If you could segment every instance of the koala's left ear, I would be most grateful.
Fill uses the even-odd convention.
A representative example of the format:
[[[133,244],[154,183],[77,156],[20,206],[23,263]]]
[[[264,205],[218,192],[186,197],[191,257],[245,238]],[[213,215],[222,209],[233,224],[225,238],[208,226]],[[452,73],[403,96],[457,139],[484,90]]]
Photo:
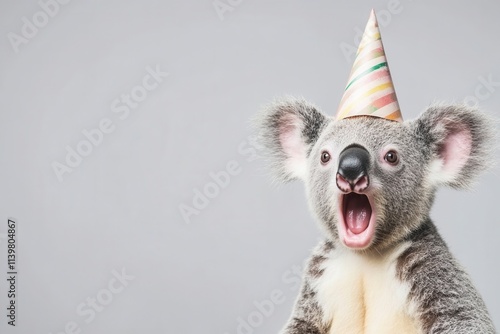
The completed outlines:
[[[446,185],[457,188],[465,188],[471,185],[478,173],[490,166],[490,153],[493,143],[493,123],[491,119],[479,110],[462,105],[437,105],[429,107],[414,123],[416,134],[431,150],[430,180],[433,185]]]

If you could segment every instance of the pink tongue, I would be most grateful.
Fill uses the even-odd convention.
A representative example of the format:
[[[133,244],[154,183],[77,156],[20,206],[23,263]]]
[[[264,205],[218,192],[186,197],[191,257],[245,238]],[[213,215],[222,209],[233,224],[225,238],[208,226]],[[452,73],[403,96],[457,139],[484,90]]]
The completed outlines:
[[[345,215],[346,224],[351,232],[358,234],[366,230],[369,224],[370,217],[372,212],[371,207],[366,196],[360,195],[355,195],[347,200]]]

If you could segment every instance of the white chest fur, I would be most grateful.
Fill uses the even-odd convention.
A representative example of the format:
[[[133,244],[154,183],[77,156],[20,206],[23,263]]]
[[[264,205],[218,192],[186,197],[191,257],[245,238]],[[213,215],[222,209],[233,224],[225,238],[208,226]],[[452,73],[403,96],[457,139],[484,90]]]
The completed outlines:
[[[324,272],[315,285],[319,302],[323,310],[325,323],[331,324],[329,334],[402,334],[414,334],[421,333],[415,320],[408,299],[409,288],[396,278],[396,259],[409,245],[403,245],[384,257],[372,258],[345,250],[336,250],[323,264]]]

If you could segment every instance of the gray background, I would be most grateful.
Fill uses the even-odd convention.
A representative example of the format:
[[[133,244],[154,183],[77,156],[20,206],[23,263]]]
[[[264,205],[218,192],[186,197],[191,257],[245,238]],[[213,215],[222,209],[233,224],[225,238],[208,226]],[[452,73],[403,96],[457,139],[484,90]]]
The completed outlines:
[[[336,111],[353,60],[341,51],[341,45],[355,47],[356,32],[363,30],[371,7],[377,8],[387,54],[404,118],[411,119],[433,100],[478,102],[489,114],[500,116],[500,88],[499,1],[401,1],[393,8],[394,1],[306,1],[232,0],[232,10],[219,17],[211,1],[77,1],[66,4],[16,53],[8,39],[8,33],[21,34],[23,16],[29,19],[42,9],[36,1],[0,1],[1,42],[0,67],[0,234],[2,278],[6,274],[5,236],[7,216],[19,221],[18,327],[6,326],[5,310],[0,316],[1,333],[59,333],[73,320],[83,333],[237,333],[238,318],[256,317],[256,304],[281,291],[284,299],[250,331],[254,333],[276,333],[288,318],[297,290],[297,277],[290,271],[293,265],[301,265],[321,235],[309,213],[300,182],[274,188],[261,160],[252,158],[249,120],[262,105],[281,94],[303,95],[329,113]],[[455,255],[470,273],[490,309],[496,325],[500,327],[498,191],[500,180],[497,168],[482,176],[472,193],[440,189],[432,215]],[[50,165],[55,161],[64,163],[67,145],[74,149],[85,138],[81,131],[96,128],[103,118],[109,118],[116,128],[60,183]],[[112,101],[140,84],[148,66],[170,73],[124,121],[111,108]],[[180,204],[191,205],[196,192],[212,181],[210,173],[222,171],[233,160],[239,164],[239,173],[187,223],[180,214]],[[135,278],[88,324],[75,308],[89,297],[96,297],[111,282],[113,270],[123,269]],[[4,278],[0,282],[0,310],[4,310],[7,302]],[[482,82],[489,77],[498,84],[486,88]]]

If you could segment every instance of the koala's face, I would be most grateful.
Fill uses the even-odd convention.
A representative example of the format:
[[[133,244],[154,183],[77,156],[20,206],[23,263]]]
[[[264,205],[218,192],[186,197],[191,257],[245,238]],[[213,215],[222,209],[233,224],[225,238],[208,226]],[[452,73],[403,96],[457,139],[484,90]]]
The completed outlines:
[[[282,100],[274,104],[260,115],[260,141],[267,149],[277,176],[285,181],[297,178],[304,180],[311,208],[332,240],[354,250],[382,250],[399,242],[416,230],[428,216],[436,187],[442,184],[458,188],[467,186],[473,181],[473,177],[487,165],[489,140],[492,132],[488,118],[479,111],[461,106],[438,106],[429,108],[418,119],[401,123],[374,117],[360,116],[337,121],[320,113],[316,108],[302,100]]]
[[[433,188],[426,178],[431,160],[430,148],[416,135],[414,130],[409,124],[390,121],[374,117],[355,117],[330,123],[322,130],[317,142],[312,146],[307,160],[308,172],[305,181],[311,207],[321,221],[332,235],[348,247],[356,249],[364,249],[368,247],[384,247],[400,240],[415,228],[422,216],[428,212],[433,195]]]

